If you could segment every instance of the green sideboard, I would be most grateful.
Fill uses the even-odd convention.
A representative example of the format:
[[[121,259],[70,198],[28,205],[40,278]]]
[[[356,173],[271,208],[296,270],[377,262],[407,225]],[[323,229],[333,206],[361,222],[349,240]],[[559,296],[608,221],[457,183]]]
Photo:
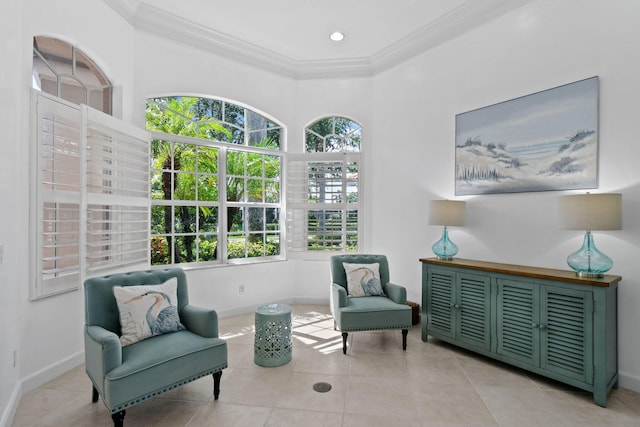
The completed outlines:
[[[449,261],[427,258],[422,260],[422,340],[426,342],[429,335],[453,344],[593,393],[595,403],[606,408],[608,391],[618,383],[617,353],[617,289],[621,276],[606,275],[602,278],[580,278],[570,271],[487,262],[455,258]]]

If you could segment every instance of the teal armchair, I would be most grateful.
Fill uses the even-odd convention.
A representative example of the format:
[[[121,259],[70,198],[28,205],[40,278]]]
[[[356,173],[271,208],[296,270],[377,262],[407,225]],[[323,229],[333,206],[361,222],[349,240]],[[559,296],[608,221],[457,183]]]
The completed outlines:
[[[181,268],[168,269],[141,271],[89,278],[84,282],[85,302],[85,369],[93,384],[93,403],[100,397],[111,414],[115,426],[123,426],[125,409],[207,375],[213,375],[213,398],[218,400],[222,370],[227,367],[227,342],[218,336],[218,320],[216,311],[189,305],[186,275]],[[113,288],[119,286],[160,285],[173,277],[177,278],[177,306],[180,323],[184,326],[183,330],[154,336],[123,347],[120,340],[121,333],[120,316]]]
[[[343,342],[343,353],[346,354],[347,348],[347,338],[349,332],[391,329],[402,329],[402,349],[406,351],[407,334],[412,325],[412,314],[411,307],[407,305],[406,294],[406,288],[396,284],[390,283],[388,262],[386,256],[382,255],[356,254],[331,256],[331,272],[332,280],[330,301],[332,314],[335,320],[336,327],[342,332]],[[353,264],[378,264],[380,282],[384,295],[378,296],[360,296],[350,295],[344,263]]]

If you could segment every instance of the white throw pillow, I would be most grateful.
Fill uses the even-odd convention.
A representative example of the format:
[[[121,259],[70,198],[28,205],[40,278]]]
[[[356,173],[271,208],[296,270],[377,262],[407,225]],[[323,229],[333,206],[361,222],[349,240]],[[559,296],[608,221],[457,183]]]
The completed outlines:
[[[120,340],[123,347],[153,336],[186,329],[180,322],[177,307],[177,278],[173,277],[160,285],[149,285],[114,287],[113,289],[119,311],[122,333]]]
[[[347,279],[347,288],[349,296],[353,297],[376,296],[386,296],[383,291],[380,278],[379,269],[379,263],[363,264],[359,264],[343,263]]]

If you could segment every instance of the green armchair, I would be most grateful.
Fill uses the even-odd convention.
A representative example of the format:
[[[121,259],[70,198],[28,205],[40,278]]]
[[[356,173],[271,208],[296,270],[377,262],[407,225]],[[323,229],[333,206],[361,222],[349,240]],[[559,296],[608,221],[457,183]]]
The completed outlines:
[[[392,329],[402,329],[402,348],[406,351],[407,334],[412,325],[412,311],[406,300],[406,288],[389,282],[389,270],[387,258],[383,255],[355,254],[331,256],[331,272],[332,280],[330,301],[332,314],[335,320],[336,327],[342,332],[343,342],[343,353],[346,354],[347,348],[348,332]],[[356,296],[355,292],[349,292],[348,275],[345,269],[345,263],[354,265],[373,265],[378,264],[379,280],[383,293],[376,296]],[[371,279],[372,275],[361,276],[362,279]],[[367,288],[367,284],[363,283],[363,287]]]
[[[207,375],[212,375],[214,380],[213,395],[218,400],[222,370],[227,367],[227,350],[226,341],[218,337],[218,320],[216,311],[189,305],[186,276],[181,268],[141,271],[89,278],[84,282],[85,302],[85,369],[93,384],[93,403],[101,397],[111,415],[115,426],[123,426],[125,409]],[[125,346],[120,343],[121,329],[120,313],[113,288],[121,286],[160,285],[172,278],[177,278],[177,308],[181,330],[153,336]]]

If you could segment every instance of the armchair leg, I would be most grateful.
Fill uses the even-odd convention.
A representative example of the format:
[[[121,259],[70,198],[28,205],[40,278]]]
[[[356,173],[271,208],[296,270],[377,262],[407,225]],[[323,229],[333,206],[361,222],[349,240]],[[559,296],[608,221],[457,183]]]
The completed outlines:
[[[220,384],[222,373],[222,371],[218,371],[213,374],[214,384],[214,400],[218,400],[218,399],[220,392]]]
[[[95,386],[92,386],[92,402],[94,403],[98,401],[99,395],[99,394]]]
[[[402,329],[402,339],[403,351],[406,351],[407,343],[407,339],[408,329]]]
[[[123,427],[123,422],[125,415],[125,410],[122,410],[122,411],[112,414],[112,418],[114,423],[114,427]]]
[[[347,332],[343,332],[342,334],[343,340],[343,354],[346,354],[347,348],[347,340],[348,334]]]

